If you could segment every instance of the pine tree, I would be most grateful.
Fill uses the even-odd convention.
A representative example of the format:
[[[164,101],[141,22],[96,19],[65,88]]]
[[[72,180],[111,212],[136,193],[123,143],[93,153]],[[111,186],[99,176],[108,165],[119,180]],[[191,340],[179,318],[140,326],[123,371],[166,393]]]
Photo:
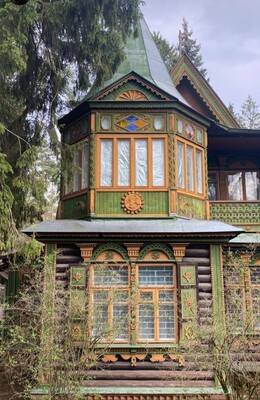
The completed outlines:
[[[239,123],[239,117],[238,113],[235,110],[234,105],[233,103],[229,103],[228,107],[227,107],[230,113],[237,122]]]
[[[240,114],[239,119],[240,126],[248,129],[259,129],[260,127],[260,112],[259,107],[255,100],[249,95],[242,105]]]
[[[139,0],[97,0],[46,1],[30,0],[24,5],[17,5],[10,1],[0,1],[0,94],[0,176],[0,214],[8,216],[8,220],[3,224],[4,218],[0,224],[0,248],[2,237],[6,242],[6,235],[10,230],[8,221],[13,220],[18,228],[40,216],[45,207],[46,199],[44,195],[46,184],[43,174],[38,173],[36,166],[39,161],[39,155],[45,145],[49,126],[55,124],[56,116],[64,111],[68,104],[68,87],[76,96],[86,93],[93,82],[99,83],[113,72],[124,56],[123,49],[126,38],[135,28],[139,12]],[[48,141],[59,157],[57,138],[49,137]]]
[[[202,56],[200,52],[201,50],[201,45],[197,43],[196,39],[193,39],[193,32],[189,27],[188,23],[184,17],[182,23],[182,28],[179,32],[179,54],[186,54],[204,77],[206,78],[207,76],[207,71],[203,66]]]
[[[160,52],[162,58],[169,71],[171,70],[176,63],[178,58],[178,52],[177,48],[173,45],[169,45],[171,44],[165,39],[161,36],[160,32],[154,32],[153,34],[153,38]]]

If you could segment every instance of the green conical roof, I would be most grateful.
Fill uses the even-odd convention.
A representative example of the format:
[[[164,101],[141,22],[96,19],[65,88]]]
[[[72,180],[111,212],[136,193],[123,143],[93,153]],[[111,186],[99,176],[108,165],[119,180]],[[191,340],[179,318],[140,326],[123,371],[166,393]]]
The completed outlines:
[[[159,51],[154,41],[150,31],[143,17],[140,17],[137,29],[137,36],[131,35],[127,40],[125,48],[125,59],[119,66],[111,79],[105,82],[101,87],[92,89],[90,95],[93,96],[94,92],[96,93],[112,84],[124,76],[132,72],[135,72],[161,89],[186,104],[186,102],[176,88],[173,83],[167,68],[163,61]]]

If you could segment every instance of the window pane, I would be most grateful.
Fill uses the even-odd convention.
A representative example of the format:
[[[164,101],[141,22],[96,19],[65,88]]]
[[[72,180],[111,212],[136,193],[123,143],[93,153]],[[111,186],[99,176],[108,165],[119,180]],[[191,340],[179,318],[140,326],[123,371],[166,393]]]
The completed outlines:
[[[87,188],[88,186],[88,178],[89,170],[88,153],[88,143],[85,143],[82,150],[82,185],[82,189]]]
[[[66,175],[64,179],[65,179],[65,194],[71,193],[70,192],[71,190],[70,185],[71,181],[68,175]]]
[[[128,338],[128,304],[113,304],[113,334],[115,339],[127,340]]]
[[[112,186],[112,140],[101,140],[101,186]]]
[[[197,192],[201,194],[203,192],[202,177],[203,174],[202,169],[202,153],[200,150],[196,150],[196,172],[197,188]]]
[[[94,285],[97,286],[123,286],[128,285],[128,268],[126,267],[114,266],[108,267],[96,266],[94,270]]]
[[[259,179],[257,175],[258,175],[256,171],[252,171],[248,172],[245,172],[245,176],[246,194],[246,200],[250,201],[259,200],[260,198],[259,194],[260,190]]]
[[[172,267],[163,266],[161,267],[151,267],[146,266],[142,267],[139,267],[139,285],[157,285],[155,286],[162,285],[173,285],[173,271]]]
[[[260,329],[260,287],[256,288],[252,288],[252,309],[253,313],[254,323],[256,329]]]
[[[165,157],[164,152],[164,140],[162,139],[155,139],[153,140],[152,141],[152,153],[153,173],[153,186],[164,186],[164,162],[165,164],[164,157]]]
[[[260,285],[260,267],[254,267],[256,268],[251,268],[250,271],[251,277],[251,281],[252,285]]]
[[[159,304],[159,333],[160,339],[167,339],[175,337],[174,332],[174,309],[173,304]]]
[[[193,191],[194,190],[193,173],[193,149],[191,146],[187,146],[187,169],[188,185],[188,189],[189,191]]]
[[[106,337],[108,333],[109,328],[108,321],[108,292],[106,291],[97,291],[93,293],[93,335],[101,339]]]
[[[179,142],[177,144],[177,154],[178,172],[178,186],[179,188],[183,188],[185,187],[184,180],[184,147],[183,143]]]
[[[214,201],[217,200],[217,179],[216,174],[209,174],[208,179],[208,193],[209,199],[210,201]]]
[[[73,191],[75,192],[80,190],[80,155],[81,155],[80,151],[76,150],[74,154],[73,165]]]
[[[153,339],[155,334],[154,329],[154,305],[152,304],[140,304],[139,307],[139,335],[140,339]]]
[[[129,186],[130,184],[130,141],[128,140],[118,140],[118,185],[121,186]]]
[[[228,194],[229,200],[239,201],[243,200],[242,180],[242,172],[237,172],[233,173],[229,173],[227,176],[228,190]]]
[[[136,174],[135,180],[136,182],[136,186],[147,186],[147,141],[145,140],[139,139],[135,141],[135,160],[136,166],[135,164]]]

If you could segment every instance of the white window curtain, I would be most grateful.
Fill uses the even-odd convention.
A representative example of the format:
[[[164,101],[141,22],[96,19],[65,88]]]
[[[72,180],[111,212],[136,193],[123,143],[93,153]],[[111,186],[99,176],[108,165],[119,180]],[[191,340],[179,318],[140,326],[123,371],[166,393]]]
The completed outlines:
[[[227,177],[228,185],[228,194],[229,200],[238,201],[239,201],[243,200],[243,196],[242,179],[242,172],[236,172],[232,173],[229,173]]]
[[[260,190],[259,179],[256,171],[247,171],[249,172],[245,172],[245,176],[246,196],[246,200],[251,201],[259,200],[260,197],[259,192]]]
[[[135,142],[135,171],[136,177],[135,175],[135,180],[136,186],[147,186],[147,180],[148,182],[147,175],[147,140],[139,139],[138,138]]]
[[[184,147],[183,143],[179,142],[177,144],[177,159],[178,177],[178,187],[180,188],[184,188],[185,184],[184,183]]]
[[[153,186],[164,186],[165,177],[164,176],[164,160],[165,156],[164,151],[164,140],[160,139],[155,139],[153,140],[152,141],[152,149],[153,179]]]
[[[191,146],[187,146],[187,168],[188,186],[188,190],[190,191],[194,191],[194,187],[193,172],[194,168],[193,163],[193,149]]]
[[[196,150],[196,174],[197,188],[197,192],[200,194],[204,193],[203,192],[203,185],[202,178],[203,180],[202,162],[202,153],[200,150]]]
[[[101,156],[101,186],[112,186],[112,152],[113,154],[112,145],[112,140],[106,140],[101,140],[101,152],[100,150]]]
[[[128,140],[118,140],[118,185],[121,186],[129,186],[130,184],[130,141]]]

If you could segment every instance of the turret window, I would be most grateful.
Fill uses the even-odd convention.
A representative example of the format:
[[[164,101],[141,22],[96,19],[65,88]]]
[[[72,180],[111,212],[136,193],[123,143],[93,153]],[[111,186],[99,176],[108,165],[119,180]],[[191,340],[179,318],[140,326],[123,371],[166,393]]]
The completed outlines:
[[[204,177],[203,158],[204,150],[195,145],[189,143],[183,140],[177,139],[177,184],[178,188],[186,192],[202,196],[204,193],[204,183],[203,185]]]
[[[73,157],[71,165],[68,165],[66,173],[64,177],[64,193],[65,195],[82,191],[88,188],[89,178],[89,150],[87,141],[82,143],[82,144],[74,148],[73,153]]]
[[[100,188],[119,188],[123,187],[132,188],[154,188],[160,187],[162,188],[166,186],[166,164],[165,160],[166,150],[166,137],[139,137],[128,137],[124,135],[117,138],[113,137],[107,138],[102,137],[98,139],[98,152],[99,162],[98,179]]]

